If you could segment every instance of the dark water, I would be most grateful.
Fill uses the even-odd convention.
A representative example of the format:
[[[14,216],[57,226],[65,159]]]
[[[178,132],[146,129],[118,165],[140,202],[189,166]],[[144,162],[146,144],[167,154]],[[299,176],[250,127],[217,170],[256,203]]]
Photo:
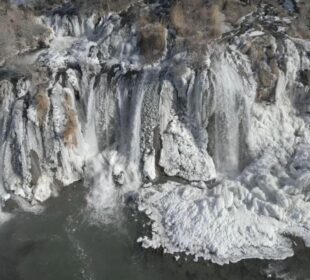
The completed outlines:
[[[105,225],[99,223],[89,222],[89,214],[85,209],[86,205],[84,188],[80,185],[68,188],[57,198],[49,200],[45,211],[41,214],[36,215],[17,211],[15,218],[0,227],[0,280],[77,280],[81,279],[98,280],[135,280],[208,279],[214,280],[221,279],[237,280],[248,279],[310,279],[310,250],[299,245],[295,257],[282,261],[270,261],[252,260],[242,261],[236,264],[220,266],[207,262],[196,263],[183,260],[176,262],[170,255],[163,255],[161,251],[147,250],[142,249],[135,241],[142,234],[146,234],[147,229],[139,221],[143,220],[133,207],[128,207],[123,210],[123,218],[116,224]]]

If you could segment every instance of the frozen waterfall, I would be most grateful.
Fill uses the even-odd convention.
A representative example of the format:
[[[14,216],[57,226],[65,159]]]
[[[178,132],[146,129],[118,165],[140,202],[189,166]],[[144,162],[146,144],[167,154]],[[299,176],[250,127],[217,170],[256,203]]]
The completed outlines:
[[[119,127],[120,143],[120,152],[127,157],[129,161],[139,166],[140,156],[140,138],[141,116],[141,111],[142,107],[143,99],[148,81],[147,76],[148,73],[143,72],[141,73],[136,73],[128,77],[122,77],[120,80],[120,85],[117,92],[118,104],[120,123]]]
[[[239,173],[241,167],[240,164],[242,160],[242,151],[247,149],[245,144],[250,121],[250,109],[255,97],[255,87],[253,82],[250,77],[247,78],[240,74],[243,68],[245,74],[248,66],[245,60],[241,62],[241,58],[234,54],[227,52],[223,54],[219,54],[212,67],[212,87],[214,98],[214,149],[213,153],[217,171],[224,174],[235,175]]]
[[[293,254],[291,243],[282,233],[289,233],[310,241],[310,213],[308,177],[310,152],[309,119],[307,106],[309,89],[309,42],[301,39],[291,38],[282,31],[289,27],[288,20],[281,20],[263,6],[240,20],[240,26],[226,32],[222,38],[206,41],[208,50],[199,57],[173,24],[156,21],[171,8],[163,1],[155,1],[157,5],[139,1],[120,13],[112,12],[101,17],[97,15],[87,17],[60,7],[40,19],[50,30],[50,43],[47,48],[39,50],[34,63],[36,74],[45,81],[38,82],[33,77],[5,72],[0,78],[0,196],[6,199],[6,193],[21,197],[33,204],[40,204],[61,191],[65,187],[80,180],[86,182],[88,206],[97,219],[107,222],[116,216],[124,203],[133,200],[152,222],[152,234],[139,239],[144,247],[164,248],[165,252],[176,254],[184,253],[211,260],[221,264],[246,258],[283,258]],[[135,15],[150,13],[152,19],[143,30],[144,21],[136,20]],[[160,51],[151,49],[161,40]],[[145,56],[155,54],[154,59],[148,60]]]

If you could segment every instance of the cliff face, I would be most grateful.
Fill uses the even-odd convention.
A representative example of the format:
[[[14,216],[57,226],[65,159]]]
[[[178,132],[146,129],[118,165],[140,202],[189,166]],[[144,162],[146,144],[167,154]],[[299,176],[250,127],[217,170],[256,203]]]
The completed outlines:
[[[125,197],[138,196],[140,207],[153,221],[153,237],[139,239],[145,247],[164,247],[170,253],[184,252],[220,263],[253,257],[283,258],[292,254],[290,241],[282,236],[283,233],[299,235],[309,242],[309,163],[310,147],[309,124],[309,84],[310,46],[309,41],[288,36],[286,31],[290,28],[291,17],[276,17],[272,6],[261,5],[242,19],[235,28],[229,27],[222,37],[206,42],[207,50],[197,57],[193,52],[179,47],[180,37],[170,25],[130,20],[137,9],[148,9],[153,13],[166,13],[166,3],[149,5],[134,5],[120,14],[113,13],[99,19],[94,16],[87,18],[61,9],[42,17],[42,23],[52,31],[53,37],[48,48],[22,58],[35,67],[32,77],[21,75],[14,69],[2,68],[0,75],[0,149],[1,191],[3,199],[8,199],[7,194],[21,196],[33,204],[43,202],[59,192],[61,188],[81,179],[92,186],[88,198],[90,205],[99,211],[103,208],[111,208]]]

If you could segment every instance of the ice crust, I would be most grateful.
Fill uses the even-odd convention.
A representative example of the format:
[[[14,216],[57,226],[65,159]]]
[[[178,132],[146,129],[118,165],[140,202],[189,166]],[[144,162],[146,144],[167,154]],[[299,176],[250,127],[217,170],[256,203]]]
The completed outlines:
[[[138,240],[146,248],[150,247],[155,248],[163,247],[166,253],[178,254],[183,253],[193,255],[196,259],[201,258],[221,264],[238,261],[245,258],[270,258],[275,259],[288,257],[293,254],[290,241],[280,234],[289,232],[285,220],[279,221],[268,215],[264,215],[264,211],[281,211],[277,209],[268,209],[267,204],[264,209],[255,209],[255,205],[248,207],[247,201],[251,195],[249,191],[237,182],[227,181],[211,190],[202,190],[196,187],[169,183],[162,185],[155,191],[147,191],[143,194],[147,197],[146,204],[142,204],[140,210],[144,210],[153,221],[152,228],[152,239],[145,237]],[[272,212],[272,215],[279,214]]]

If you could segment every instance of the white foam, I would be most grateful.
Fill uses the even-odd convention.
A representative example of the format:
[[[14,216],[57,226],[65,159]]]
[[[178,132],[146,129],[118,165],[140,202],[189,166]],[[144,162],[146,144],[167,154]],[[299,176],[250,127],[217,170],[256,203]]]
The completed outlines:
[[[100,154],[88,163],[86,172],[87,176],[87,184],[91,189],[87,199],[88,207],[91,212],[91,217],[97,221],[105,224],[116,220],[119,218],[120,210],[123,205],[125,194],[136,191],[140,184],[140,178],[136,166],[128,161],[116,151],[108,151]]]

